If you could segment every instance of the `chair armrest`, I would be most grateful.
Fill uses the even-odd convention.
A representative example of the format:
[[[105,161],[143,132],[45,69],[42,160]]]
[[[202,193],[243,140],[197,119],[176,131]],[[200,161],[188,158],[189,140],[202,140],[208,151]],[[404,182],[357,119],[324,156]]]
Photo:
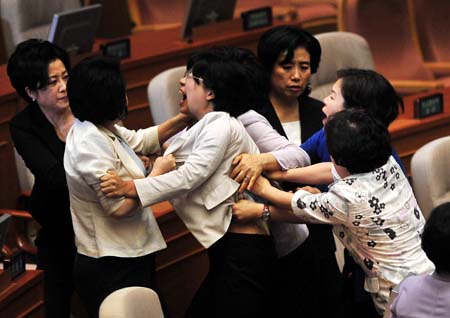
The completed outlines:
[[[433,73],[441,75],[442,74],[450,74],[450,62],[425,62],[425,67],[432,71]]]
[[[412,94],[424,91],[435,89],[443,88],[445,84],[441,81],[437,80],[422,81],[416,80],[401,80],[389,79],[389,81],[393,86],[399,94],[404,95]]]
[[[23,229],[23,222],[30,222],[34,220],[30,213],[26,211],[21,210],[5,209],[0,209],[0,215],[5,214],[10,214],[13,218],[13,225],[10,232],[11,233],[16,244],[20,249],[30,254],[35,255],[37,254],[37,249],[33,242],[31,242],[29,237],[26,234],[26,230]]]
[[[0,215],[6,214],[10,214],[13,217],[20,218],[24,219],[31,220],[33,219],[30,213],[26,211],[21,210],[5,209],[0,209]]]

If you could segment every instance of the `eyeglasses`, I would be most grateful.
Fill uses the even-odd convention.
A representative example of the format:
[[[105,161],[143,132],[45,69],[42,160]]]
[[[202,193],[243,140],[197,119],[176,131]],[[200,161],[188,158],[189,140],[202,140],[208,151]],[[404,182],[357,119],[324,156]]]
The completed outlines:
[[[193,75],[191,70],[187,71],[186,71],[184,76],[186,80],[189,76],[189,78],[195,79],[194,80],[198,86],[202,81],[203,83],[204,79],[200,77],[197,77]]]

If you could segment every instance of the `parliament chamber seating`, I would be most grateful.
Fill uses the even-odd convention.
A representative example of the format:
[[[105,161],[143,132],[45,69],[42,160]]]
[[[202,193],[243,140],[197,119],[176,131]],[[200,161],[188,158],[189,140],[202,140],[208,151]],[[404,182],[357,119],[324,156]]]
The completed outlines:
[[[149,83],[147,90],[149,102],[151,116],[154,124],[160,124],[179,113],[179,102],[182,97],[179,91],[179,81],[186,71],[186,66],[179,66],[164,71],[154,77]]]
[[[411,162],[411,175],[413,183],[413,189],[419,205],[425,217],[428,218],[432,209],[446,202],[450,202],[450,136],[446,136],[432,141],[419,148],[413,156]]]
[[[274,19],[291,19],[299,17],[304,21],[304,28],[315,28],[325,30],[335,29],[337,18],[337,9],[336,0],[237,0],[235,14],[235,18],[239,18],[242,12],[266,6],[271,6],[273,10]],[[129,11],[131,18],[135,25],[133,31],[134,32],[145,30],[158,30],[177,27],[180,27],[184,20],[189,0],[155,0],[151,1],[141,0],[128,0]]]
[[[330,94],[333,85],[337,79],[336,73],[339,69],[350,68],[374,69],[374,64],[371,52],[366,40],[362,37],[356,34],[348,32],[328,32],[315,35],[320,43],[322,50],[322,54],[320,64],[317,72],[311,76],[311,86],[312,90],[310,95],[315,98],[321,100]]]
[[[164,316],[159,298],[155,291],[149,288],[134,286],[120,289],[113,292],[105,298],[101,304],[99,311],[99,318],[163,318]]]
[[[27,39],[34,38],[40,38],[47,39],[54,12],[57,13],[64,11],[79,8],[81,5],[80,0],[0,0],[0,10],[3,35],[7,56],[11,54],[17,44]]]
[[[392,0],[388,1],[378,0],[365,1],[361,0],[338,0],[338,30],[357,33],[365,38],[369,44],[373,55],[376,70],[388,78],[399,93],[405,95],[422,91],[450,86],[450,77],[442,77],[438,79],[426,65],[423,59],[419,46],[416,28],[413,19],[413,13],[412,0]]]

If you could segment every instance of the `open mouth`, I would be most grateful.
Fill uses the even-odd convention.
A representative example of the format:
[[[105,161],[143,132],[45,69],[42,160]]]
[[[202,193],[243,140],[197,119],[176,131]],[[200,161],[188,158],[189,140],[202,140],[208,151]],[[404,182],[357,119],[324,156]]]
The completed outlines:
[[[186,101],[186,97],[187,98],[185,93],[180,90],[179,93],[181,96],[180,102],[179,100],[180,105],[184,103]]]
[[[179,90],[179,94],[181,95],[181,99],[184,100],[186,99],[186,95],[183,91]]]

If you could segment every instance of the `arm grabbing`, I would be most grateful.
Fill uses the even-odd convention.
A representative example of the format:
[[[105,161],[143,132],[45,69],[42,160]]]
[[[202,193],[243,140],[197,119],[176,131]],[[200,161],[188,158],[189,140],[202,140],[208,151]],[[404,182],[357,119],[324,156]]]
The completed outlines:
[[[262,171],[269,170],[280,170],[281,168],[276,159],[274,155],[270,153],[265,153],[263,154],[241,154],[235,157],[232,163],[234,167],[230,175],[232,179],[241,184],[238,192],[242,192],[247,189],[251,190],[257,178],[261,175]]]
[[[100,179],[101,183],[100,184],[101,190],[105,195],[107,197],[111,198],[116,197],[120,197],[124,196],[128,198],[137,198],[137,193],[134,182],[135,181],[131,180],[125,181],[113,171],[109,171],[104,175]],[[163,157],[159,157],[156,159],[149,177],[160,175],[173,170],[176,166],[174,156],[170,154],[170,155]]]
[[[324,162],[305,167],[292,169],[285,171],[275,171],[266,173],[267,177],[279,181],[284,181],[307,184],[329,184],[333,182],[333,177],[331,172],[332,162]]]

